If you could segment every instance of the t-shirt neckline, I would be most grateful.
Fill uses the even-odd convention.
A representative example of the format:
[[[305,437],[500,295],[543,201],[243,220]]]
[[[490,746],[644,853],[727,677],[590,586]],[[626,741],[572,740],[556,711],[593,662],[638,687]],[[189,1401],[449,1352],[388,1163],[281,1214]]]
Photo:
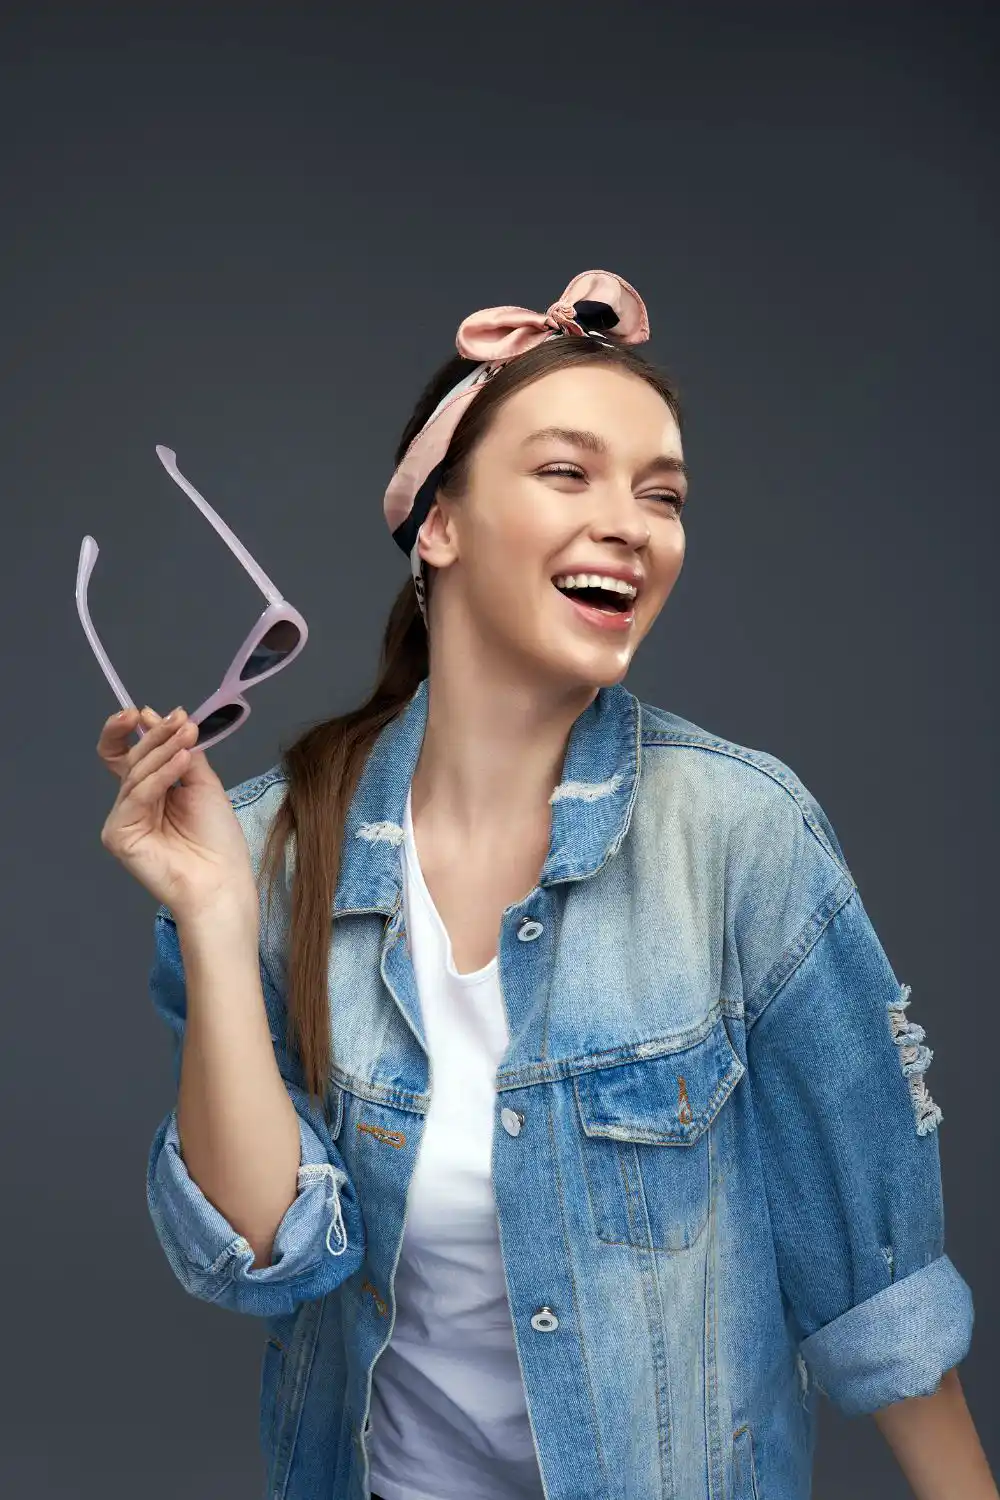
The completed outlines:
[[[404,854],[410,876],[417,888],[419,896],[436,927],[444,945],[446,966],[450,978],[463,985],[474,986],[486,982],[494,976],[498,962],[496,954],[486,964],[476,970],[463,973],[458,971],[455,965],[450,936],[434,902],[421,870],[412,821],[411,798],[411,788],[408,787],[404,813]]]

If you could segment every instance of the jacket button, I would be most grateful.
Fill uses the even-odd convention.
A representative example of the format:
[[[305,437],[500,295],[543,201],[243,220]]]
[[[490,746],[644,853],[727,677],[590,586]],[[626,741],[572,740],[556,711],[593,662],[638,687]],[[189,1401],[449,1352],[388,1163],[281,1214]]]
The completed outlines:
[[[505,1107],[501,1112],[501,1123],[509,1135],[514,1136],[518,1135],[524,1123],[524,1114]]]
[[[550,1308],[546,1305],[539,1309],[531,1318],[531,1325],[536,1331],[547,1332],[554,1331],[558,1326],[558,1320]]]
[[[525,942],[533,941],[541,935],[544,930],[543,925],[535,919],[525,918],[517,930],[517,936],[520,941]]]

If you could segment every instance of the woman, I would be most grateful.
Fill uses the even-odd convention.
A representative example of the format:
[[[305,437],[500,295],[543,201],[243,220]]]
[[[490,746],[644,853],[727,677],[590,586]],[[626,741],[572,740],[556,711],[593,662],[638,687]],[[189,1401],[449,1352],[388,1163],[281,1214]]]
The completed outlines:
[[[970,1347],[970,1290],[944,1252],[936,1106],[923,1079],[930,1058],[823,811],[787,766],[637,700],[622,684],[633,655],[665,604],[683,563],[686,480],[676,391],[633,348],[649,335],[643,300],[620,277],[597,271],[576,278],[546,314],[496,307],[464,320],[455,357],[430,382],[403,436],[383,508],[414,573],[391,609],[376,690],[359,710],[311,728],[272,769],[227,793],[195,745],[198,730],[180,710],[127,747],[135,715],[107,723],[99,749],[124,781],[102,838],[159,900],[152,998],[178,1039],[179,1099],[152,1141],[148,1178],[149,1212],[175,1275],[192,1295],[266,1319],[260,1429],[271,1497],[323,1500],[595,1500],[799,1500],[809,1494],[817,1389],[848,1413],[876,1412],[912,1481],[937,1496],[936,1465],[970,1480],[963,1495],[996,1495],[952,1370]]]

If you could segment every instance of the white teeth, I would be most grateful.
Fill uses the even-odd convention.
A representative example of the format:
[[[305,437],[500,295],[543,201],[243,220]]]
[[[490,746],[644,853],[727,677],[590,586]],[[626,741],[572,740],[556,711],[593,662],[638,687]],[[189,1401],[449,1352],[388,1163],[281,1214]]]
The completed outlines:
[[[553,579],[555,586],[562,588],[601,588],[621,593],[632,598],[637,597],[638,589],[624,580],[603,575],[581,575],[560,575]]]

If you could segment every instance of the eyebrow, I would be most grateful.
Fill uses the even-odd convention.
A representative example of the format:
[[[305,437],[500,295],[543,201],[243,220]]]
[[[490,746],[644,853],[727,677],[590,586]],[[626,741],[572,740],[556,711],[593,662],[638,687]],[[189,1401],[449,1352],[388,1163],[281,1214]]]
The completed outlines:
[[[531,432],[522,442],[522,447],[538,441],[557,439],[599,454],[607,454],[610,446],[603,437],[592,431],[551,426]],[[674,455],[660,455],[643,466],[642,474],[646,474],[660,470],[666,470],[687,478],[688,470],[683,461]]]

